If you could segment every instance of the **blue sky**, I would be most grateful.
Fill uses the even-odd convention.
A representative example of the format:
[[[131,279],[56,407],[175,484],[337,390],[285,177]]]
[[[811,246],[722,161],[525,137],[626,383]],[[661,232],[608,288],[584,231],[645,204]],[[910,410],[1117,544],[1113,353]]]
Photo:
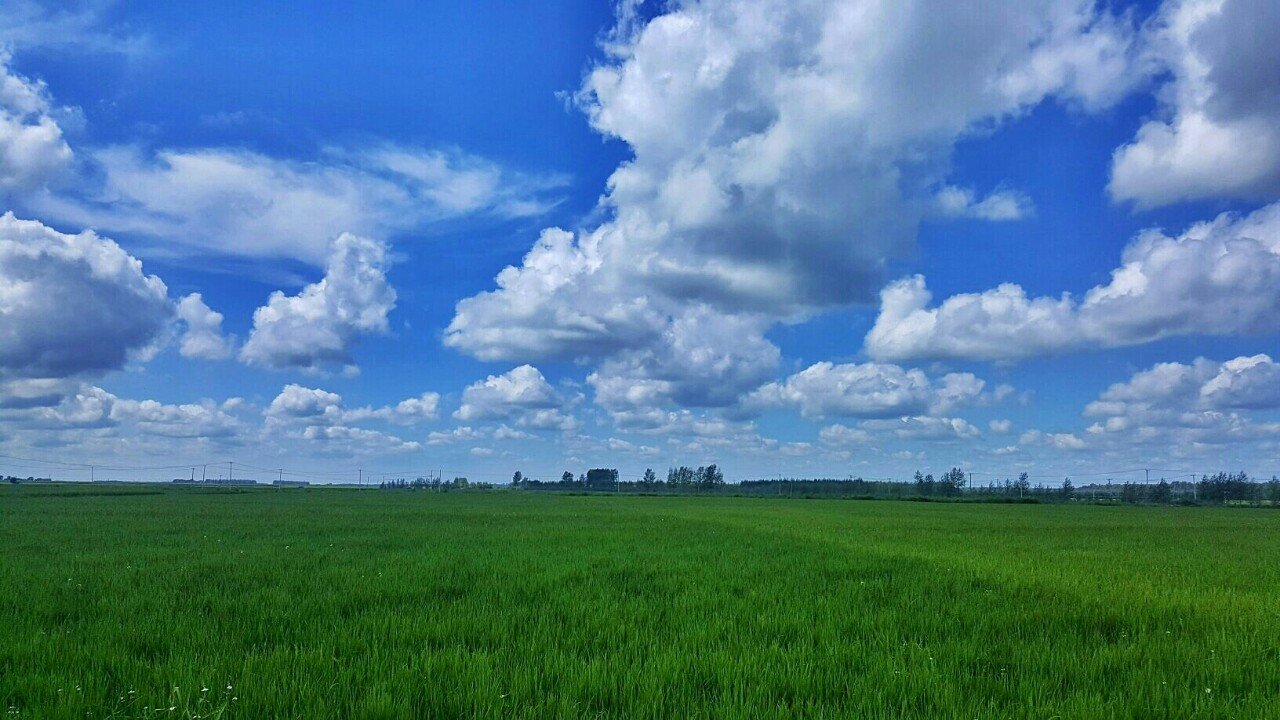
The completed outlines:
[[[1131,5],[1060,0],[996,3],[980,18],[943,3],[711,1],[679,3],[420,3],[318,4],[305,12],[256,4],[0,3],[0,42],[4,43],[0,185],[9,216],[0,230],[0,450],[0,473],[82,476],[86,462],[155,480],[207,462],[293,470],[318,480],[434,470],[488,481],[615,465],[625,474],[718,461],[733,480],[773,475],[899,477],[961,465],[988,479],[1026,471],[1049,482],[1148,467],[1171,473],[1243,468],[1261,476],[1280,472],[1280,367],[1273,361],[1280,322],[1280,24],[1275,7],[1249,0],[1179,0]]]

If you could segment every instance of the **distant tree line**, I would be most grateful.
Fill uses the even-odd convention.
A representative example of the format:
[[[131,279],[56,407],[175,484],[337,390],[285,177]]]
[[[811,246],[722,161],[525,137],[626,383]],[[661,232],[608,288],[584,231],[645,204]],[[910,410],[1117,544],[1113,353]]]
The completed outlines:
[[[1121,502],[1137,504],[1141,503],[1162,504],[1176,503],[1187,504],[1254,503],[1280,503],[1280,478],[1273,476],[1270,480],[1262,482],[1251,479],[1244,471],[1234,473],[1220,472],[1213,475],[1204,475],[1196,482],[1169,482],[1162,478],[1158,483],[1148,484],[1127,482],[1120,486],[1118,497]]]
[[[918,469],[914,474],[914,483],[916,490],[922,495],[957,496],[964,491],[966,483],[966,474],[959,468],[953,468],[942,475],[937,481],[932,474],[923,475]]]
[[[402,478],[393,480],[384,481],[379,484],[380,489],[401,490],[423,490],[439,492],[474,489],[492,489],[493,485],[489,483],[479,482],[475,483],[471,482],[465,477],[456,477],[447,481],[440,478],[430,478],[418,477],[411,481]]]
[[[725,475],[716,464],[696,467],[682,466],[669,468],[665,482],[661,480],[652,468],[647,468],[639,480],[630,481],[621,479],[617,468],[594,468],[576,476],[570,471],[565,470],[557,481],[541,481],[530,478],[517,471],[513,477],[512,486],[532,490],[571,490],[593,492],[653,492],[676,491],[712,491],[726,486]]]
[[[49,483],[53,482],[51,478],[46,478],[30,476],[23,478],[15,476],[3,476],[0,480],[1,481],[11,484],[30,483]]]
[[[593,468],[576,475],[566,469],[558,480],[536,480],[517,470],[512,476],[511,487],[518,489],[626,493],[715,493],[748,496],[778,496],[812,498],[875,498],[921,500],[954,500],[978,502],[1115,502],[1139,504],[1192,504],[1247,503],[1280,505],[1280,479],[1259,482],[1243,472],[1204,475],[1197,481],[1160,481],[1156,483],[1099,483],[1077,486],[1069,477],[1054,485],[1032,484],[1028,472],[978,485],[961,467],[953,467],[938,476],[917,470],[910,481],[871,480],[850,476],[846,478],[777,478],[746,480],[730,485],[717,464],[695,467],[682,465],[669,467],[664,481],[652,468],[646,468],[639,480],[622,480],[617,468]],[[411,481],[403,479],[381,482],[384,489],[420,489],[441,492],[494,487],[488,483],[471,483],[464,476],[447,481],[419,477]]]

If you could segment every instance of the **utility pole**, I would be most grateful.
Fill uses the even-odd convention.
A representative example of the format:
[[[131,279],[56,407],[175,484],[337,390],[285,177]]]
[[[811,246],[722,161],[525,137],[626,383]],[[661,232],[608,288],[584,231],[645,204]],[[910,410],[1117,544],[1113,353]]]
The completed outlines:
[[[194,467],[192,467],[191,472],[191,482],[194,483]]]
[[[229,484],[233,479],[233,461],[228,461],[229,468],[227,480]]]
[[[202,483],[207,482],[207,463],[202,468]]]
[[[363,485],[363,472],[361,467],[359,470],[358,468],[358,482],[362,487]]]
[[[91,475],[91,482],[95,481],[95,469],[93,465],[90,465]]]
[[[1148,469],[1144,469],[1145,475],[1145,484],[1149,485],[1150,474],[1150,470]]]
[[[282,476],[283,470],[282,468],[278,470],[278,483],[282,485]]]

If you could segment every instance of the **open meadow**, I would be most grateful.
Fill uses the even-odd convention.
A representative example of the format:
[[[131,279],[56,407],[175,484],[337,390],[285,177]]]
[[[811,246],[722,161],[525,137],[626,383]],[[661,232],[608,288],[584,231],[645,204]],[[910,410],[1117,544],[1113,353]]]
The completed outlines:
[[[1280,512],[1267,509],[975,504],[705,497],[623,497],[506,491],[435,493],[397,491],[222,489],[130,485],[0,487],[0,699],[10,718],[161,717],[281,718],[476,717],[573,717],[1256,718],[1280,716]]]

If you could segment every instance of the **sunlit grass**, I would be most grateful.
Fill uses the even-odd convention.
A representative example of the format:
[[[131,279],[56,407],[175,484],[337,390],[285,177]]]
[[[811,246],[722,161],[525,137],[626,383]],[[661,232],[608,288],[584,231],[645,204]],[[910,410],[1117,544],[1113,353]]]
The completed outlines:
[[[443,494],[332,490],[219,492],[172,488],[153,494],[77,494],[54,488],[0,488],[0,703],[12,717],[780,717],[1273,717],[1280,705],[1280,512],[1256,509],[985,505],[687,497],[570,496],[509,492]]]

